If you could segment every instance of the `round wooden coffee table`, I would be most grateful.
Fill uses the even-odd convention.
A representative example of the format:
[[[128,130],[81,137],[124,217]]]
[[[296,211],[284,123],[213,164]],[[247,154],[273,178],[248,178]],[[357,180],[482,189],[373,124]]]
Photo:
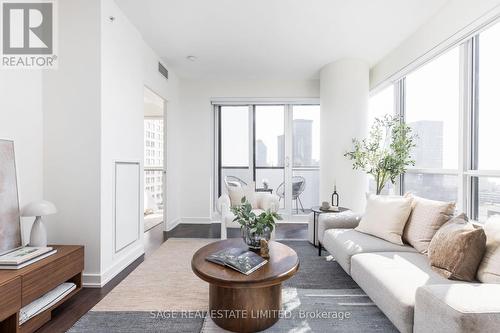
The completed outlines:
[[[242,239],[230,239],[215,242],[201,248],[194,254],[191,264],[193,272],[203,280],[209,283],[209,314],[214,322],[222,328],[235,332],[258,332],[271,326],[279,320],[281,313],[281,283],[294,275],[299,267],[299,260],[295,251],[286,245],[273,241],[269,242],[270,257],[265,265],[249,275],[242,274],[232,269],[204,260],[207,256],[222,249],[234,247],[247,248]]]

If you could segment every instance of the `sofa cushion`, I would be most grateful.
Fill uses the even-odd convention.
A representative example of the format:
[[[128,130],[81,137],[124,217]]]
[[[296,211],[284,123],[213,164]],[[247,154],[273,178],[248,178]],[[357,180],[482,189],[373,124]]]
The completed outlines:
[[[411,212],[412,198],[397,196],[383,196],[368,194],[365,212],[356,230],[368,234],[381,238],[393,243],[403,245],[402,236],[405,225]]]
[[[317,233],[319,241],[323,243],[324,231],[331,229],[353,229],[357,227],[362,216],[349,210],[344,212],[334,213],[324,213],[320,214],[317,218]],[[313,214],[311,214],[310,219],[310,223],[314,222]],[[314,229],[311,225],[310,229],[311,237]]]
[[[416,292],[419,287],[432,284],[449,284],[457,282],[442,277],[431,269],[427,256],[419,253],[388,252],[358,254],[352,257],[351,268],[351,275],[358,284],[401,332],[413,332],[415,297]]]
[[[449,279],[453,279],[467,281],[474,281],[486,248],[486,236],[484,230],[467,221],[465,215],[462,214],[448,222],[435,234],[429,246],[428,255],[432,268],[440,274]]]
[[[348,274],[350,274],[351,268],[351,257],[356,254],[374,252],[389,252],[393,251],[410,252],[416,252],[416,250],[409,246],[394,244],[376,237],[356,231],[355,229],[329,229],[324,232],[323,241],[322,243],[327,251],[332,255]]]
[[[429,245],[432,238],[442,225],[448,221],[453,215],[455,208],[455,202],[445,202],[426,199],[415,196],[409,193],[404,196],[413,197],[412,211],[404,229],[403,240],[422,253],[426,253]]]
[[[466,333],[471,332],[498,332],[500,325],[500,302],[498,302],[498,295],[500,295],[500,285],[493,284],[461,283],[450,285],[439,285],[425,286],[418,289],[416,295],[414,326],[414,332]]]
[[[489,218],[484,227],[487,239],[486,246],[486,251],[478,270],[477,276],[478,280],[484,283],[500,283],[500,215],[496,215]]]
[[[258,207],[255,197],[255,184],[252,182],[248,184],[241,186],[242,185],[236,186],[227,186],[227,190],[231,203],[231,207],[239,206],[243,197],[245,197],[247,201],[251,204],[254,209]]]

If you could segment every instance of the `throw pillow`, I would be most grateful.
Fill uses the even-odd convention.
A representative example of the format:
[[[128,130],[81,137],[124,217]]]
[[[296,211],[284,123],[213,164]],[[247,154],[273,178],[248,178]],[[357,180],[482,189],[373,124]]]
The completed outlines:
[[[484,227],[486,235],[486,251],[478,270],[477,277],[480,282],[487,283],[500,283],[500,215],[496,215],[489,218]]]
[[[455,208],[455,203],[430,200],[418,197],[411,194],[406,194],[405,197],[412,197],[413,199],[412,211],[404,229],[403,240],[421,253],[427,253],[428,247],[432,238],[442,225],[448,221],[453,215]]]
[[[251,203],[252,208],[258,208],[255,201],[255,186],[253,182],[250,182],[249,184],[241,186],[228,186],[227,189],[228,195],[230,199],[231,203],[231,208],[236,206],[241,205],[241,201],[244,196],[247,201]]]
[[[358,226],[355,230],[381,238],[396,244],[403,245],[402,236],[405,225],[411,212],[412,198],[407,198],[399,196],[379,196],[368,194],[365,212]]]
[[[483,257],[486,246],[486,236],[484,230],[479,227],[475,227],[472,223],[468,222],[465,215],[461,214],[448,222],[439,229],[431,241],[428,250],[428,255],[432,269],[448,279],[467,281],[474,281],[478,267]]]

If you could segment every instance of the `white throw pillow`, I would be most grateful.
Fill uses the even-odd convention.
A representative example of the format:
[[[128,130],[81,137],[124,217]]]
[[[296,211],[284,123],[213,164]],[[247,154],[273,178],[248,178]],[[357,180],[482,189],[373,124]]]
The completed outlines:
[[[393,196],[380,196],[368,194],[366,208],[365,212],[358,226],[355,230],[381,238],[396,244],[403,245],[402,236],[406,223],[411,212],[413,199],[409,197]]]
[[[249,184],[241,186],[228,186],[227,189],[228,193],[231,203],[231,208],[236,206],[241,205],[241,201],[244,196],[247,201],[251,203],[253,209],[258,208],[255,198],[255,186],[253,182],[250,182]]]
[[[500,283],[500,215],[494,215],[488,219],[484,227],[487,239],[486,244],[486,251],[478,270],[477,275],[478,280],[484,283]]]

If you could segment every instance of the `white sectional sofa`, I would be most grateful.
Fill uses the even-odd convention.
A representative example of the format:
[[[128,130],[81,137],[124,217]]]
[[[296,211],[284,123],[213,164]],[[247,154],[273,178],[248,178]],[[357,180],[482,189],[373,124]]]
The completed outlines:
[[[397,245],[373,236],[354,230],[360,219],[359,215],[352,214],[350,223],[346,222],[345,215],[341,219],[341,228],[337,227],[335,221],[338,217],[333,214],[322,214],[319,219],[319,241],[401,332],[451,332],[500,332],[500,284],[470,283],[446,279],[431,269],[427,256],[416,251],[413,247]]]

